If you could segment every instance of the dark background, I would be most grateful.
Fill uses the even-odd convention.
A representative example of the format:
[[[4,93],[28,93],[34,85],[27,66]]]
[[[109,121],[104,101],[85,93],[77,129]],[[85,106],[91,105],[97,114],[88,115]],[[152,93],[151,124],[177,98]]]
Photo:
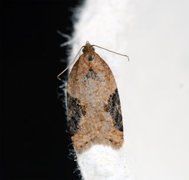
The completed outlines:
[[[65,97],[58,98],[57,94],[60,83],[56,78],[57,74],[67,65],[60,62],[60,59],[66,59],[66,52],[68,48],[60,48],[59,45],[67,40],[57,34],[57,29],[67,34],[72,33],[72,23],[71,18],[73,13],[69,8],[77,7],[83,1],[73,0],[30,0],[20,1],[16,1],[4,1],[3,6],[3,17],[1,33],[2,37],[2,50],[3,56],[2,67],[2,84],[1,88],[2,92],[2,117],[3,122],[2,127],[3,136],[2,141],[2,165],[3,179],[17,179],[21,180],[34,179],[55,179],[71,180],[79,179],[78,172],[74,172],[76,167],[73,157],[69,156],[69,149],[72,149],[70,138],[66,131],[66,121],[65,110],[60,99]]]

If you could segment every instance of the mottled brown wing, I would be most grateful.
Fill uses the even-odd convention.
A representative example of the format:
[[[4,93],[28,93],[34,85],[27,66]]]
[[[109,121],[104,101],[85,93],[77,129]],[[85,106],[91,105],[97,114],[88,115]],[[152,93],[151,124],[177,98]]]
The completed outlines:
[[[110,145],[115,148],[120,148],[123,142],[123,129],[121,109],[119,96],[115,80],[111,71],[109,67],[105,62],[99,55],[94,52],[89,52],[80,56],[79,60],[75,64],[70,72],[67,87],[67,122],[75,150],[76,149],[79,153],[95,144],[99,144]],[[91,56],[93,57],[92,62],[91,60]]]

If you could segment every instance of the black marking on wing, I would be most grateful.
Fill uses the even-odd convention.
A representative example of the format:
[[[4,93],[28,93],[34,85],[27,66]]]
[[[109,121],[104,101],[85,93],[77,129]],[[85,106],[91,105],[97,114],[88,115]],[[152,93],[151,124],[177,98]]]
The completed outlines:
[[[70,134],[72,135],[79,129],[79,125],[80,119],[83,114],[84,117],[86,113],[85,108],[85,107],[80,105],[80,100],[69,95],[69,93],[67,93],[67,124]]]
[[[108,103],[109,104],[105,105],[105,111],[109,112],[111,114],[113,121],[114,119],[115,127],[121,131],[123,131],[123,126],[122,117],[121,108],[119,96],[117,88],[114,93],[110,95],[108,102]]]
[[[87,79],[91,78],[91,79],[99,81],[100,80],[97,74],[93,69],[89,69],[88,73],[85,75],[85,79]]]

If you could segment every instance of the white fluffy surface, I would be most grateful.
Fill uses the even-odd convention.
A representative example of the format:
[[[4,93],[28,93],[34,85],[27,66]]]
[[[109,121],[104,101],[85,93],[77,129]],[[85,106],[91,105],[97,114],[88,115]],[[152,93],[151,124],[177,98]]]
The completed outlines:
[[[118,150],[114,150],[110,147],[99,145],[95,145],[89,150],[79,155],[77,155],[78,157],[78,161],[82,174],[84,180],[125,180],[129,179],[126,164],[126,160],[124,157],[125,152],[121,149],[117,151]]]
[[[87,40],[92,44],[96,44],[112,50],[116,50],[118,52],[122,52],[126,53],[127,47],[125,42],[120,44],[127,31],[129,16],[127,16],[127,1],[117,0],[87,0],[83,7],[77,14],[79,21],[75,25],[75,31],[73,35],[73,41],[74,39],[73,48],[70,58],[72,60],[77,53],[81,46],[85,44]],[[112,148],[99,145],[94,145],[91,149],[87,151],[82,154],[78,154],[78,163],[84,180],[129,180],[128,174],[128,170],[126,166],[126,156],[124,148],[118,151],[112,149]],[[96,52],[107,62],[112,70],[117,81],[118,88],[120,92],[125,90],[120,87],[124,82],[125,75],[123,75],[124,69],[127,65],[127,59],[120,56],[115,55],[103,50],[96,48]],[[124,102],[124,92],[121,98]],[[122,107],[123,112],[127,108]]]
[[[129,63],[124,58],[96,48],[96,52],[100,54],[107,62],[112,70],[117,83],[120,96],[123,114],[126,144],[121,151],[115,151],[109,148],[102,146],[94,146],[88,151],[78,156],[78,162],[85,180],[113,180],[127,180],[128,176],[127,169],[125,166],[126,159],[132,174],[136,180],[189,180],[188,168],[189,160],[189,133],[188,129],[189,125],[189,52],[188,48],[189,36],[189,20],[188,22],[189,13],[188,8],[189,4],[187,0],[161,0],[157,1],[153,0],[134,0],[130,1],[126,0],[86,0],[85,5],[77,15],[80,19],[75,25],[75,31],[73,35],[73,49],[70,55],[71,60],[79,49],[87,40],[95,44],[129,55],[131,60]]]

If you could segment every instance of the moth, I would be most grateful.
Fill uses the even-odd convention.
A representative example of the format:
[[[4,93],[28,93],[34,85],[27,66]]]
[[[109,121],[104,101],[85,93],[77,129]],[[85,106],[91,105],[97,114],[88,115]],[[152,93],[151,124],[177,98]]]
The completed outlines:
[[[107,64],[95,51],[94,46],[97,45],[92,45],[88,42],[86,42],[85,46],[82,47],[83,54],[79,58],[74,65],[68,77],[67,88],[67,125],[70,133],[74,148],[77,153],[81,153],[87,150],[93,145],[98,144],[110,146],[115,149],[119,149],[123,143],[123,126],[121,109],[119,96],[117,86],[113,75],[111,70]],[[59,78],[62,73],[58,75]],[[101,48],[103,47],[97,46]]]

